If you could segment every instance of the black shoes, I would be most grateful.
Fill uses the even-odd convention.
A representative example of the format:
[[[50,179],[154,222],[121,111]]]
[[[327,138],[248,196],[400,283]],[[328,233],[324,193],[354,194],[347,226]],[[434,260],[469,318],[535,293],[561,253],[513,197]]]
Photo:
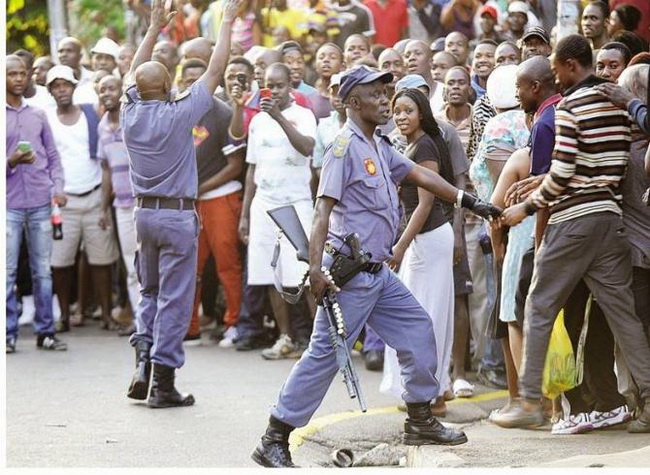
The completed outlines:
[[[239,337],[235,343],[235,349],[238,351],[248,351],[270,347],[275,343],[275,339],[271,340],[264,335],[258,335],[254,336],[247,336]]]
[[[464,432],[444,427],[436,418],[431,415],[430,402],[424,402],[422,403],[406,403],[407,409],[408,417],[405,423],[403,439],[405,445],[459,445],[467,442],[467,438]]]
[[[144,400],[147,398],[149,390],[149,383],[151,371],[150,352],[151,344],[144,341],[140,341],[135,345],[136,363],[135,371],[127,393],[127,397],[138,400]]]
[[[382,371],[384,363],[384,352],[376,350],[371,350],[364,354],[365,364],[366,369],[370,371]]]
[[[477,378],[479,382],[485,386],[498,389],[507,389],[507,381],[506,376],[504,371],[499,369],[487,368],[479,367],[477,374]]]
[[[269,422],[266,432],[262,437],[261,441],[250,457],[259,465],[270,468],[298,468],[293,464],[289,450],[289,434],[295,428],[271,416]]]
[[[148,406],[152,408],[164,408],[192,406],[195,402],[194,397],[190,394],[182,394],[177,391],[174,385],[175,377],[175,368],[158,364],[153,364],[153,377],[150,394],[148,401]]]
[[[49,350],[56,351],[67,351],[67,344],[59,339],[54,335],[38,335],[37,338],[36,344],[39,349]]]

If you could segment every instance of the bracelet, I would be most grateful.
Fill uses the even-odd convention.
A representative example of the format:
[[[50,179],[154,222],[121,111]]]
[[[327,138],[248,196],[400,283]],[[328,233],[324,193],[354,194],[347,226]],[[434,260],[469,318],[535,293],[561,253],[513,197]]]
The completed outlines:
[[[229,126],[228,130],[228,134],[232,140],[237,141],[242,141],[247,137],[247,133],[244,133],[241,137],[237,137],[232,134],[231,129]]]
[[[457,195],[455,205],[456,208],[461,208],[462,206],[462,200],[464,195],[464,191],[460,189],[459,188]]]

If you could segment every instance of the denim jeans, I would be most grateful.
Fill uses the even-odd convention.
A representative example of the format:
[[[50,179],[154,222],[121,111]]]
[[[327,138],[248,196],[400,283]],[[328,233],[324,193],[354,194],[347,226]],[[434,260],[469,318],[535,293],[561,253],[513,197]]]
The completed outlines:
[[[18,335],[18,317],[16,293],[15,286],[20,248],[24,229],[26,233],[36,313],[33,322],[35,333],[39,335],[51,335],[55,333],[52,303],[52,278],[50,264],[50,257],[52,249],[52,229],[50,220],[51,208],[49,204],[39,207],[23,209],[7,209],[6,244],[6,312],[7,320],[6,335],[7,339],[16,339]]]
[[[480,361],[480,367],[487,369],[498,369],[505,370],[505,359],[503,353],[501,340],[496,340],[486,336],[483,355]],[[493,266],[493,253],[484,254],[485,259],[486,271],[487,303],[487,316],[491,314],[495,304],[497,296],[496,289],[496,284],[494,279]],[[485,230],[481,234],[481,238],[486,232]]]

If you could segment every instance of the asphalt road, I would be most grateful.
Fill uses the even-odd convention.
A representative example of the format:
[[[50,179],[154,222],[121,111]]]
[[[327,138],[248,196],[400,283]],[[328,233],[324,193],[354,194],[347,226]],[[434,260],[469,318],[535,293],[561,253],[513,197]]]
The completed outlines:
[[[267,425],[268,411],[295,360],[264,361],[258,351],[242,352],[220,348],[204,336],[204,346],[187,348],[185,367],[178,372],[177,387],[182,391],[191,391],[197,399],[196,405],[189,408],[154,410],[125,398],[125,392],[131,377],[134,354],[126,339],[99,329],[96,321],[61,336],[70,345],[67,352],[37,351],[30,327],[22,327],[17,353],[6,356],[6,462],[8,468],[29,467],[175,467],[194,468],[231,467],[254,468],[249,456]],[[650,446],[650,437],[630,435],[620,429],[579,436],[560,437],[551,435],[547,428],[534,431],[503,430],[483,421],[490,410],[504,404],[503,392],[477,387],[480,396],[474,400],[451,402],[446,422],[457,424],[467,432],[470,442],[460,447],[438,449],[441,454],[448,455],[450,466],[480,467],[531,466],[576,455],[610,453]],[[310,425],[293,433],[294,460],[303,466],[331,466],[330,452],[336,448],[350,447],[358,457],[379,444],[388,443],[395,457],[390,463],[404,462],[408,450],[399,441],[405,413],[397,412],[395,400],[378,392],[381,374],[366,371],[358,354],[355,359],[370,411],[361,416],[354,401],[349,400],[343,384],[338,376]]]

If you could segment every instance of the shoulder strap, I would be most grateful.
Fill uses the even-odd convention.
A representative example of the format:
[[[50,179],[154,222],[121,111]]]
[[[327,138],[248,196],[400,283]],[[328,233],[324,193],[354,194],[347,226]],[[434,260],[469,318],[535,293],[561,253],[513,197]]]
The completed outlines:
[[[98,138],[98,131],[99,119],[92,104],[81,104],[80,106],[87,120],[89,135],[89,146],[90,156],[93,160],[97,158]]]

